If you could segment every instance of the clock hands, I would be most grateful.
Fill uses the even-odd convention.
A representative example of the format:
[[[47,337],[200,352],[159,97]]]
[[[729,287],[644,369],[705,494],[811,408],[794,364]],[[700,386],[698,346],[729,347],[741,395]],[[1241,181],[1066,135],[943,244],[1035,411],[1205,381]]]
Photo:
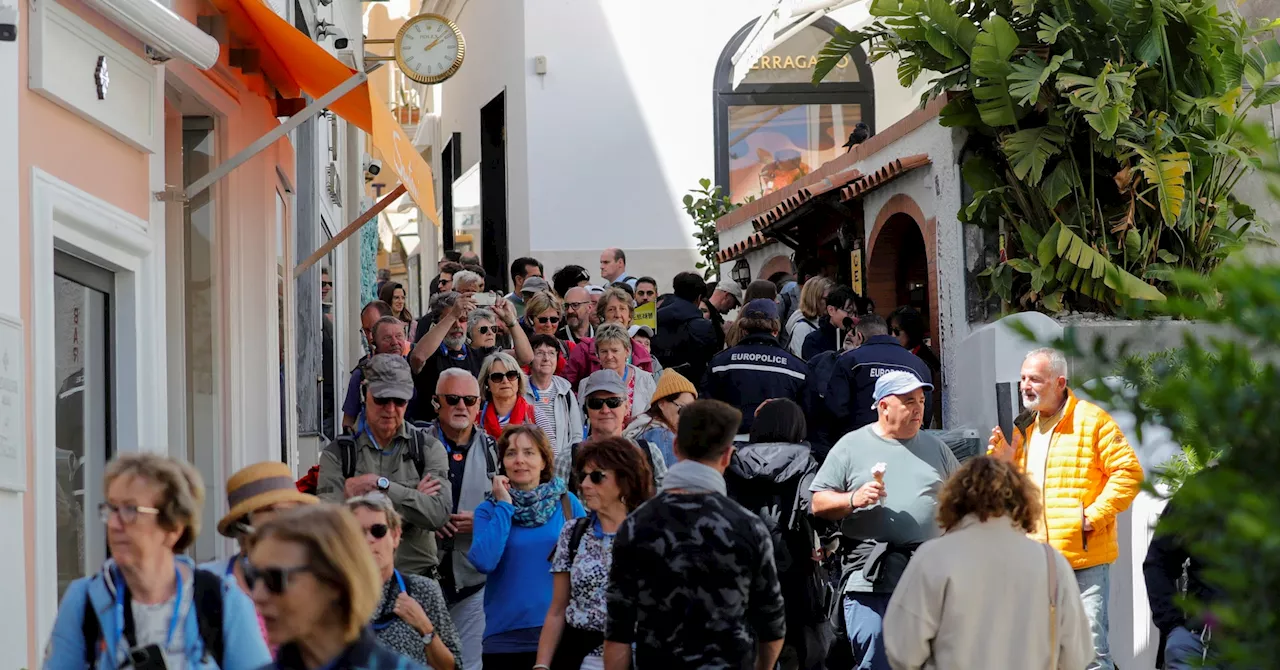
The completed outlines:
[[[443,37],[438,38],[429,44],[424,48],[424,51],[429,51],[438,44],[442,41]]]

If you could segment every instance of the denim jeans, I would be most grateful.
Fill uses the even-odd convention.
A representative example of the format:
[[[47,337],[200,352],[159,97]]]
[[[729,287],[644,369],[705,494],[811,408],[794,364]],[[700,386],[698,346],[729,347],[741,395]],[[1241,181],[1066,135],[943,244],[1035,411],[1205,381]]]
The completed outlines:
[[[1190,670],[1194,668],[1203,668],[1211,670],[1212,666],[1208,665],[1197,665],[1204,657],[1204,647],[1200,636],[1183,627],[1179,627],[1171,631],[1165,643],[1165,670]]]
[[[1084,610],[1089,621],[1090,630],[1095,656],[1094,660],[1087,666],[1087,670],[1116,670],[1109,652],[1108,633],[1109,629],[1108,606],[1110,579],[1110,563],[1074,571],[1081,594]]]
[[[482,670],[482,652],[485,627],[484,602],[484,588],[450,607],[448,611],[458,633],[462,659],[459,665],[465,670]]]
[[[890,670],[884,645],[882,623],[891,595],[871,593],[849,593],[844,595],[844,612],[848,636],[852,649],[855,664],[852,670]]]

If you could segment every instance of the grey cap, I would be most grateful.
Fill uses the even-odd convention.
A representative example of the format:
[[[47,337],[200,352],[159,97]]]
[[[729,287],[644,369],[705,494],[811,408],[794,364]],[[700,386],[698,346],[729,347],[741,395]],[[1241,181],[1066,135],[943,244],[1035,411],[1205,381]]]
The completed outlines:
[[[648,338],[652,339],[654,335],[653,331],[648,325],[635,324],[629,327],[628,333],[630,337],[634,337],[638,334],[642,333]]]
[[[625,397],[627,393],[627,387],[620,376],[612,370],[602,369],[593,373],[588,377],[583,394],[582,401],[596,392],[605,392],[613,395]]]
[[[394,398],[408,401],[412,399],[414,388],[411,371],[408,361],[402,356],[395,354],[375,354],[363,366],[363,380],[368,386],[369,392],[376,398]]]
[[[523,294],[531,294],[549,290],[550,286],[544,278],[536,277],[529,277],[525,279],[520,292]]]
[[[743,299],[743,292],[741,287],[737,282],[726,279],[719,282],[716,287],[716,290],[724,291],[734,297],[738,304],[741,304]]]
[[[932,384],[922,381],[912,373],[896,370],[885,373],[877,379],[874,391],[872,409],[876,408],[881,400],[890,395],[903,395],[918,389],[933,390]]]

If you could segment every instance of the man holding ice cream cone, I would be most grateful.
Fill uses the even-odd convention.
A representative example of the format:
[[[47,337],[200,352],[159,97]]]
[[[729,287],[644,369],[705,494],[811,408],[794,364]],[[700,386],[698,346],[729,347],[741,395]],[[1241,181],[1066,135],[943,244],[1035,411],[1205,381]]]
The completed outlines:
[[[814,515],[840,523],[839,553],[841,557],[844,624],[853,654],[853,668],[860,670],[889,670],[882,637],[882,618],[897,582],[916,547],[939,533],[935,517],[938,493],[945,478],[960,467],[953,453],[939,438],[920,432],[926,407],[925,391],[933,387],[913,374],[901,371],[890,371],[877,378],[873,396],[877,421],[847,434],[835,444],[812,483]]]

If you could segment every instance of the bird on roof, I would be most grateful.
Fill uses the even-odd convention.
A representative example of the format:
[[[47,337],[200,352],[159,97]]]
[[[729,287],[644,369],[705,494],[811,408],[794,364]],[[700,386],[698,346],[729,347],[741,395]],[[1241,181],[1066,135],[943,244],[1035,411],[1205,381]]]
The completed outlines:
[[[853,147],[858,145],[866,141],[871,136],[871,132],[868,126],[863,122],[859,121],[855,126],[854,130],[850,134],[847,142],[842,146],[846,148],[846,152],[851,151]]]

